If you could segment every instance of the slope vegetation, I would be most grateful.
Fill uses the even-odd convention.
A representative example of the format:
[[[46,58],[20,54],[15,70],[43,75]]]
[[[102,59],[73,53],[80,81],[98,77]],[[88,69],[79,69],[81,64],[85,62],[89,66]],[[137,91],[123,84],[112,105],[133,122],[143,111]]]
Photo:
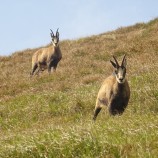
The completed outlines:
[[[148,23],[143,23],[109,32],[94,36],[75,40],[69,40],[61,41],[60,46],[63,54],[63,58],[59,64],[57,71],[49,76],[46,71],[30,80],[29,75],[31,68],[31,57],[34,52],[41,48],[33,49],[28,49],[20,52],[16,52],[8,57],[0,57],[0,143],[0,157],[10,158],[13,157],[25,157],[29,158],[38,157],[91,157],[156,157],[158,154],[157,145],[158,147],[158,72],[158,19],[154,19]],[[95,123],[92,122],[92,118],[96,97],[101,84],[106,77],[111,74],[113,70],[109,61],[114,54],[120,60],[125,52],[127,55],[127,76],[131,89],[131,96],[129,104],[126,110],[122,116],[110,117],[107,112],[106,108],[101,111]]]

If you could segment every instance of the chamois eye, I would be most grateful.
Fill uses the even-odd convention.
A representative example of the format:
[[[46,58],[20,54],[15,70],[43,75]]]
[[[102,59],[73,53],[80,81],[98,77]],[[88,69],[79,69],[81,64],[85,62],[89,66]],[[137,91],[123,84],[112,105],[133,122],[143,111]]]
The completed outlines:
[[[115,73],[118,74],[118,72],[119,71],[115,70]]]

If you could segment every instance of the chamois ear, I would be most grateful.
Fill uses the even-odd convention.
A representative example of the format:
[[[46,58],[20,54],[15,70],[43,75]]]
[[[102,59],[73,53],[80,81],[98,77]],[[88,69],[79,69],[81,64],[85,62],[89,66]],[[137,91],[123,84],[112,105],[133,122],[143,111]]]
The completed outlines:
[[[110,61],[114,68],[117,68],[117,66],[114,62],[110,60]]]

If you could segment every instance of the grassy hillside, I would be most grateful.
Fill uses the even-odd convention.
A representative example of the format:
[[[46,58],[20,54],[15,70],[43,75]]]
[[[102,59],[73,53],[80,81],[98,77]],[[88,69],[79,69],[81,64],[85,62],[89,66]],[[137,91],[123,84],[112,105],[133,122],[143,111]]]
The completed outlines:
[[[30,80],[29,75],[31,68],[31,60],[32,54],[38,49],[30,49],[14,53],[8,57],[0,57],[0,152],[0,157],[9,158],[21,157],[25,158],[44,157],[54,158],[59,157],[72,157],[91,158],[102,157],[106,158],[117,157],[157,157],[158,153],[158,78],[158,18],[146,24],[143,23],[109,32],[98,35],[71,41],[68,40],[59,42],[63,54],[63,58],[59,64],[57,71],[49,76],[46,71]],[[114,54],[120,60],[125,52],[127,55],[127,76],[131,89],[131,96],[129,104],[126,110],[122,116],[110,117],[107,112],[106,108],[101,111],[95,123],[92,122],[92,118],[96,97],[99,89],[104,79],[112,73],[113,69],[109,61]]]

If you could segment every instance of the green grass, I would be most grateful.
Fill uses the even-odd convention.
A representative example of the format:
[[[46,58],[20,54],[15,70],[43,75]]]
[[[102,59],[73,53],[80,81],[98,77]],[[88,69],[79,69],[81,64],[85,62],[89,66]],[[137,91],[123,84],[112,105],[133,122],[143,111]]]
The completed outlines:
[[[2,129],[1,138],[0,157],[70,157],[138,157],[155,157],[158,153],[157,148],[158,132],[157,119],[158,121],[157,97],[158,91],[153,89],[152,84],[154,79],[150,78],[150,73],[131,78],[132,94],[129,105],[126,111],[122,116],[116,117],[110,117],[107,113],[106,109],[102,110],[95,124],[92,120],[92,116],[97,92],[99,88],[99,84],[94,83],[86,84],[82,86],[78,86],[74,89],[70,89],[67,91],[57,91],[50,94],[44,91],[36,94],[30,94],[19,96],[1,104],[1,131]],[[138,85],[141,84],[142,88],[138,91]],[[147,89],[147,85],[152,86]]]
[[[144,115],[140,114],[139,115],[128,112],[125,116],[115,118],[103,117],[95,124],[89,120],[76,122],[75,124],[69,123],[68,122],[62,126],[58,126],[50,125],[45,129],[41,131],[35,130],[24,133],[15,134],[5,139],[6,146],[2,148],[4,151],[1,152],[4,153],[0,156],[16,157],[14,156],[21,157],[154,157],[158,154],[157,149],[157,142],[158,136],[156,123],[157,123],[158,116],[150,113]]]

